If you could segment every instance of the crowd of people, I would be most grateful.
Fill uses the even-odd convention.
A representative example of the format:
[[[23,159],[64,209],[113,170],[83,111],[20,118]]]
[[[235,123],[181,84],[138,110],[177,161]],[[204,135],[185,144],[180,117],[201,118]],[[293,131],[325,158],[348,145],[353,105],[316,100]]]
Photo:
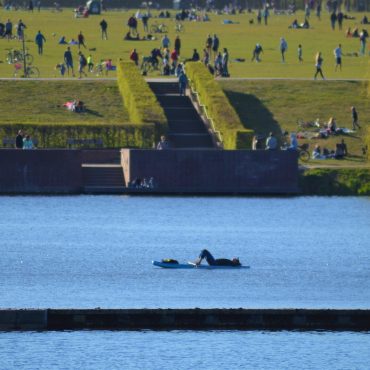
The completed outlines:
[[[197,48],[193,48],[193,54],[187,56],[181,55],[182,41],[178,34],[171,44],[168,34],[164,34],[157,47],[153,48],[150,55],[141,55],[136,47],[130,54],[130,59],[140,66],[140,56],[142,61],[148,61],[164,75],[176,75],[176,67],[180,62],[195,61],[202,61],[215,76],[227,77],[230,75],[229,68],[230,57],[228,48],[224,47],[221,50],[219,37],[215,34],[207,36],[201,56]],[[157,40],[157,36],[150,35],[149,23],[152,16],[151,12],[149,8],[144,10],[140,9],[129,17],[126,24],[128,28],[127,32],[124,36],[124,40]],[[165,18],[173,17],[180,21],[205,21],[210,20],[207,11],[198,9],[185,9],[173,15],[168,11],[162,11],[158,16]],[[27,26],[20,18],[14,26],[9,18],[5,23],[0,22],[0,36],[8,40],[15,38],[22,40]],[[289,27],[294,29],[303,28],[310,28],[309,20],[312,12],[316,10],[316,16],[321,19],[322,4],[321,0],[307,2],[304,14],[304,22],[299,24],[296,18]],[[326,3],[326,8],[329,13],[330,26],[334,31],[337,27],[341,30],[345,19],[353,18],[344,13],[339,5],[331,4]],[[347,28],[346,37],[358,37],[360,42],[359,55],[367,55],[367,40],[369,36],[368,31],[364,28],[355,27],[354,29]],[[78,74],[80,78],[86,75],[85,69],[90,73],[94,72],[93,55],[85,56],[83,52],[79,52],[77,57],[79,61]],[[58,43],[72,46],[76,45],[79,49],[87,49],[86,37],[81,30],[76,37],[69,40],[62,34]],[[257,24],[269,25],[270,11],[274,9],[274,4],[266,3],[264,7],[255,11]],[[63,76],[65,72],[74,76],[73,63],[72,57],[66,53],[63,62],[57,64],[55,68]],[[317,51],[314,61],[314,80],[318,77],[325,79],[323,69],[324,55],[321,51]],[[262,63],[262,56],[265,51],[261,42],[257,42],[252,51],[251,62]],[[282,36],[279,45],[281,60],[284,64],[289,57],[288,46],[288,39]],[[45,36],[40,29],[34,39],[39,55],[43,55],[44,45],[47,41]],[[334,50],[335,62],[335,71],[342,71],[342,47],[340,43]],[[99,20],[99,25],[102,40],[108,40],[108,22],[104,18]],[[240,13],[243,9],[233,6],[227,6],[222,10],[222,14],[233,14]],[[111,70],[111,59],[107,58],[96,65],[102,66],[107,74]],[[303,63],[303,44],[299,43],[297,47],[297,54],[299,63]],[[145,36],[141,38],[138,31],[141,22]],[[362,25],[370,24],[365,14],[361,20]],[[31,0],[29,10],[33,9],[33,0]],[[237,58],[236,61],[246,61],[242,58]],[[252,14],[253,10],[247,9],[248,13]],[[274,13],[279,14],[275,8]]]
[[[266,139],[263,135],[255,135],[252,140],[252,150],[290,150],[299,151],[302,146],[299,146],[298,139],[304,137],[292,131],[289,135],[289,143],[285,142],[281,147],[279,144],[279,140],[273,132],[270,132]],[[337,137],[341,135],[361,129],[356,108],[353,105],[350,110],[351,111],[352,125],[352,130],[339,127],[337,125],[335,117],[330,117],[327,123],[325,123],[321,126],[318,120],[315,124],[320,133],[313,138],[318,139],[326,139],[330,137]],[[347,145],[343,137],[340,142],[336,143],[334,149],[329,149],[319,144],[315,144],[314,148],[311,154],[311,159],[342,159],[348,156],[348,152]],[[303,146],[306,151],[309,146],[306,142]],[[283,132],[283,137],[287,136],[289,132]]]

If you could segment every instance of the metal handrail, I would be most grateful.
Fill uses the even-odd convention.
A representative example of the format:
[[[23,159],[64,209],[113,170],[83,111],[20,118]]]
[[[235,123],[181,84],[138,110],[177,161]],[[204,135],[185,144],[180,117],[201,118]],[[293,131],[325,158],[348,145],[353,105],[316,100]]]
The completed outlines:
[[[211,128],[213,132],[217,137],[218,140],[223,147],[223,141],[222,136],[220,131],[216,129],[213,119],[209,116],[206,106],[207,105],[202,104],[201,102],[199,93],[195,90],[191,84],[191,80],[189,79],[188,78],[189,84],[189,86],[192,94],[195,95],[199,106],[203,111],[205,115],[206,118],[210,124]]]

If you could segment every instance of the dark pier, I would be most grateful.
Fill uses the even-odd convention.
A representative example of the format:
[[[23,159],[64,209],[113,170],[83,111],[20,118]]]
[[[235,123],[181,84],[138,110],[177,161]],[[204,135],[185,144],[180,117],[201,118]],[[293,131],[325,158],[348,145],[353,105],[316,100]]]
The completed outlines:
[[[318,330],[341,331],[370,331],[370,310],[353,309],[349,310],[329,309],[196,309],[35,309],[6,309],[0,310],[0,330],[7,331],[13,331],[80,330],[228,330],[303,330],[307,331]]]

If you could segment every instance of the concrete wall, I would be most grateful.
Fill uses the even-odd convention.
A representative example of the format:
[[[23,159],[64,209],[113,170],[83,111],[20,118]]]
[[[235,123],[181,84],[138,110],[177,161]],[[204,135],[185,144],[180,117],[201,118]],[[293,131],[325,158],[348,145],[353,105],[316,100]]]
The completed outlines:
[[[76,193],[81,192],[82,184],[81,157],[81,151],[77,150],[30,150],[0,149],[0,193]]]
[[[308,309],[120,309],[49,309],[47,310],[0,310],[0,330],[80,330],[84,329],[103,330],[139,330],[143,329],[162,330],[296,330],[357,330],[366,331],[370,330],[370,310],[340,310]]]
[[[143,179],[153,177],[157,187],[156,191],[163,193],[227,193],[256,194],[260,193],[267,194],[286,194],[298,192],[298,166],[296,153],[289,151],[252,151],[242,150],[234,151],[212,150],[183,150],[179,149],[169,150],[148,150],[122,149],[121,154],[121,163],[124,169],[126,182],[130,182],[137,178]]]

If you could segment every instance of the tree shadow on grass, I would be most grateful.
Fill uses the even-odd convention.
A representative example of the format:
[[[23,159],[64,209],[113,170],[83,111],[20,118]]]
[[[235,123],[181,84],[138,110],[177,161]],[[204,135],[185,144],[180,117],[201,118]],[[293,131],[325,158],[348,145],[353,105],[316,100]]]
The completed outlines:
[[[269,132],[273,132],[277,136],[281,136],[281,128],[278,122],[274,118],[272,112],[263,104],[259,98],[254,95],[226,90],[225,91],[226,95],[235,109],[241,120],[245,128],[254,130],[256,134],[261,134],[267,136]]]

